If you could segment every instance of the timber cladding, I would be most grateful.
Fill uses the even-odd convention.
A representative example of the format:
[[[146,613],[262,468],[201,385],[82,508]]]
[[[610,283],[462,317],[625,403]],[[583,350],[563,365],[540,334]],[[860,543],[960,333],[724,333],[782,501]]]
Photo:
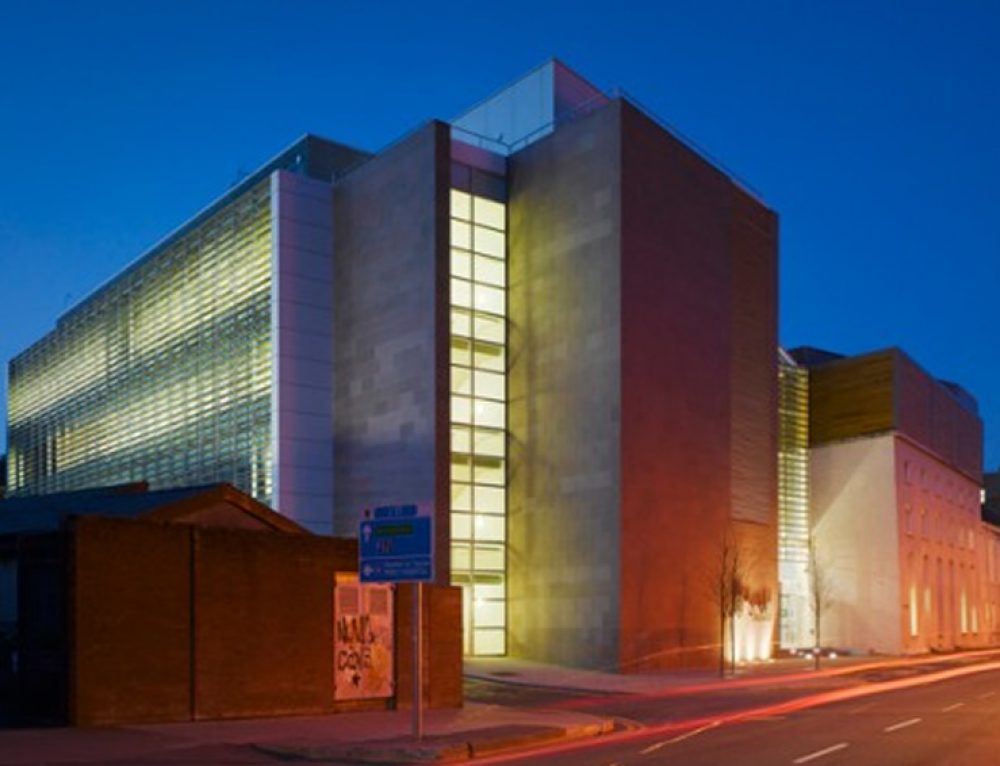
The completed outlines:
[[[810,445],[818,444],[887,431],[894,428],[894,386],[895,352],[891,350],[837,361],[810,368],[810,410],[809,421]]]
[[[982,422],[978,415],[974,399],[967,392],[954,393],[954,384],[942,383],[924,370],[901,349],[893,348],[859,356],[839,359],[812,367],[809,371],[810,446],[895,430],[978,482],[982,469]]]

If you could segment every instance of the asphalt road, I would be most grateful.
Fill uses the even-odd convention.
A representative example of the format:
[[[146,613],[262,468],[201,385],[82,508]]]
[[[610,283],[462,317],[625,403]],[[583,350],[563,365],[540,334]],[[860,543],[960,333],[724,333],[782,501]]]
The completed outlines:
[[[868,766],[904,765],[987,766],[1000,763],[1000,672],[996,670],[776,715],[763,715],[732,723],[715,724],[711,717],[724,708],[732,712],[754,698],[748,695],[708,695],[700,700],[701,722],[686,728],[671,729],[662,722],[683,720],[682,713],[663,711],[664,700],[609,700],[603,713],[629,707],[633,720],[640,720],[651,728],[631,732],[623,738],[600,739],[567,749],[503,759],[506,763],[557,766],[626,766],[672,764],[699,766],[797,764]],[[771,690],[753,693],[766,704],[796,695]]]

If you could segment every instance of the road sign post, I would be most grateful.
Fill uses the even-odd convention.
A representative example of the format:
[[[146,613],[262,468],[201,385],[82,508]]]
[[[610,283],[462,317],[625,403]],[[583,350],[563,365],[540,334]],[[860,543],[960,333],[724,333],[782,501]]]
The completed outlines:
[[[422,513],[418,506],[410,504],[378,507],[364,511],[359,528],[359,578],[361,582],[399,583],[404,582],[415,583],[413,615],[413,707],[412,730],[415,740],[420,741],[423,735],[423,638],[422,621],[423,582],[433,580],[433,529],[432,516],[428,513]]]

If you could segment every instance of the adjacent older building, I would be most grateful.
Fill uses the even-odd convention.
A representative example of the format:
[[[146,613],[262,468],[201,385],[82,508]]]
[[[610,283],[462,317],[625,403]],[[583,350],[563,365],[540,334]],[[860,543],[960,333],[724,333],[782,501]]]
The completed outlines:
[[[226,480],[316,532],[353,535],[361,509],[389,502],[426,502],[436,510],[436,580],[463,586],[466,653],[503,654],[588,666],[631,670],[713,662],[722,639],[710,582],[722,548],[733,544],[746,551],[746,608],[737,616],[740,657],[769,655],[777,607],[777,215],[627,97],[603,92],[553,60],[451,122],[432,121],[374,155],[310,136],[292,146],[59,320],[55,330],[12,361],[10,369],[10,491],[14,496],[143,479],[158,487]]]
[[[814,549],[809,566],[814,569],[811,597],[820,607],[820,643],[827,646],[888,653],[910,653],[986,645],[994,640],[994,617],[984,591],[983,553],[986,549],[979,499],[982,476],[982,425],[975,400],[957,384],[935,379],[898,348],[851,357],[801,347],[790,354],[809,369],[809,455],[811,531]]]

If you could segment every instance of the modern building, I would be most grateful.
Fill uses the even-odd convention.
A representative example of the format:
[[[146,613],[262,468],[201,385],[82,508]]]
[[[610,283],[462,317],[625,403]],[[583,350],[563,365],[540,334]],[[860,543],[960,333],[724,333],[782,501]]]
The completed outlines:
[[[41,494],[146,480],[155,488],[228,482],[316,531],[329,533],[332,498],[331,371],[331,175],[368,155],[311,136],[298,142],[161,241],[139,259],[57,320],[55,329],[10,362],[8,411],[9,495]]]
[[[15,496],[144,479],[155,488],[226,480],[316,532],[353,535],[361,509],[389,502],[426,502],[436,510],[436,580],[463,585],[466,651],[627,670],[713,662],[722,639],[709,583],[723,546],[743,549],[745,602],[736,633],[741,658],[770,654],[777,608],[778,384],[773,368],[777,339],[777,215],[627,96],[603,92],[552,60],[451,122],[431,121],[374,155],[310,136],[298,142],[174,233],[57,322],[57,328],[10,364],[10,492]]]
[[[910,653],[987,645],[996,639],[982,563],[993,548],[980,517],[980,491],[982,479],[982,425],[975,400],[958,385],[933,378],[899,348],[848,357],[809,348],[791,350],[791,357],[808,369],[809,507],[813,550],[809,558],[811,599],[820,605],[821,645],[886,653]]]

